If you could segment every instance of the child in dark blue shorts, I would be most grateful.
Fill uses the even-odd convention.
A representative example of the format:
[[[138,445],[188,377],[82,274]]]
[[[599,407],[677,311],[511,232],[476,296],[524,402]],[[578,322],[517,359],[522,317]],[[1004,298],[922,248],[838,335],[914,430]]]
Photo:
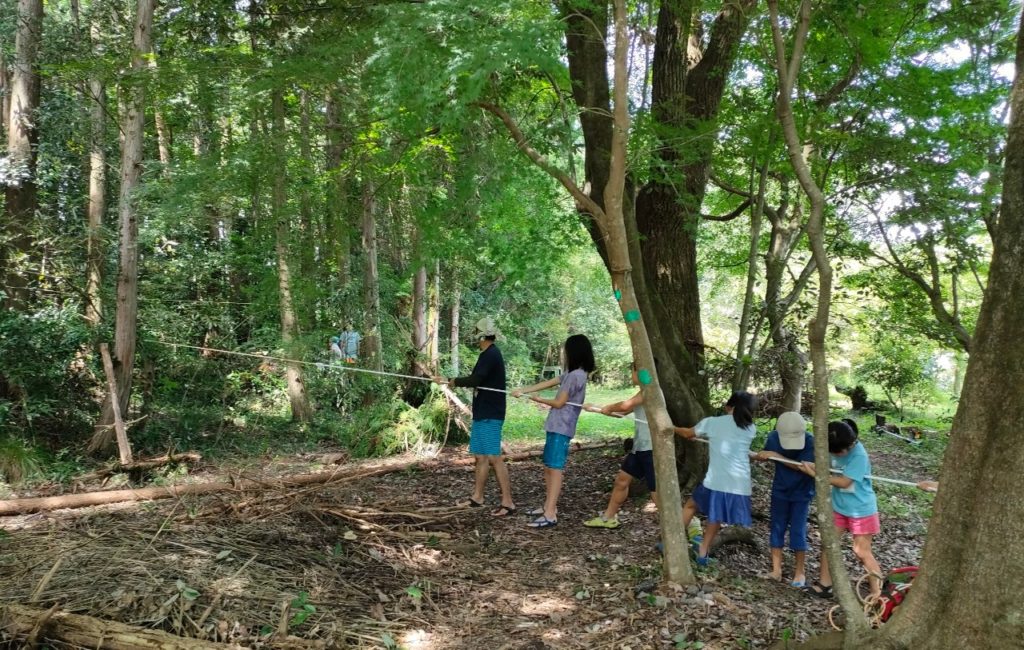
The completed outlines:
[[[779,582],[782,578],[782,556],[786,532],[788,528],[790,548],[795,554],[794,576],[791,585],[802,588],[806,585],[805,560],[807,548],[807,522],[810,504],[815,492],[814,478],[803,472],[801,467],[775,461],[770,510],[770,547],[772,570],[766,577]],[[795,412],[784,412],[778,419],[776,429],[769,434],[764,449],[755,456],[759,460],[766,461],[776,458],[801,462],[814,460],[814,437],[806,431],[806,424],[802,416]]]

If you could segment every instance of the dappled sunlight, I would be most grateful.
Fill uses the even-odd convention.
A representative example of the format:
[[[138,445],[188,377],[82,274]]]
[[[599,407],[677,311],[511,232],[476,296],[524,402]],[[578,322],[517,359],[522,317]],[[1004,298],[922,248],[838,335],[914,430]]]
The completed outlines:
[[[422,629],[411,630],[403,634],[400,639],[402,647],[408,650],[429,650],[434,647],[432,640],[434,635]]]
[[[547,594],[527,594],[519,610],[520,613],[529,616],[541,616],[550,617],[554,614],[564,615],[575,610],[577,606],[576,602],[568,598]]]

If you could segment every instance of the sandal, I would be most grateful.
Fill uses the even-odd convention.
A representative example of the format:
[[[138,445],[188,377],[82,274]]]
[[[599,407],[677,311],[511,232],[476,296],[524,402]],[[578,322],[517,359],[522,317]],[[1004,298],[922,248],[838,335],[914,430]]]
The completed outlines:
[[[514,505],[512,506],[507,506],[501,505],[500,507],[490,513],[492,517],[498,517],[496,518],[507,517],[516,514],[517,509]]]
[[[479,502],[475,501],[471,496],[468,500],[459,501],[456,505],[460,507],[479,508],[484,506],[485,504],[483,501]]]
[[[803,589],[810,594],[825,599],[831,599],[833,596],[833,585],[824,586],[818,581],[816,581],[810,586]]]
[[[548,528],[556,526],[558,522],[557,519],[553,520],[549,519],[542,515],[534,521],[529,523],[528,526],[535,529]]]
[[[539,507],[536,507],[525,512],[524,515],[531,516],[535,517],[544,515],[544,510],[543,506]]]

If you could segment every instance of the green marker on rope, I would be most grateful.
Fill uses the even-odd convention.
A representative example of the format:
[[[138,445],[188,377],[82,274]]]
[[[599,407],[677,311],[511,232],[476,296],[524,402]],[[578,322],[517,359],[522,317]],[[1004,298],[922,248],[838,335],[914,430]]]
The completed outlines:
[[[621,301],[622,294],[620,289],[615,289],[614,292],[614,296],[617,301]]]
[[[639,382],[643,385],[649,385],[652,381],[652,377],[650,373],[647,369],[642,369],[637,372]]]
[[[639,321],[641,317],[639,310],[630,310],[624,314],[624,319],[626,323],[632,322]]]

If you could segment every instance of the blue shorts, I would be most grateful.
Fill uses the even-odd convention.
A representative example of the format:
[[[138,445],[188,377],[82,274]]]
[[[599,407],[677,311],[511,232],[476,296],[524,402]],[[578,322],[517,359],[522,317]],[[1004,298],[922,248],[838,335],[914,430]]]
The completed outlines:
[[[653,456],[653,451],[648,450],[646,451],[632,452],[626,456],[621,465],[620,469],[636,479],[644,480],[649,490],[653,493],[656,489],[655,474]]]
[[[497,456],[501,455],[501,435],[504,421],[496,419],[472,420],[469,450],[472,455]]]
[[[571,441],[570,437],[559,433],[547,432],[545,445],[543,455],[543,464],[550,469],[563,470],[566,464],[569,453],[569,448]]]
[[[807,537],[807,523],[810,501],[792,501],[773,494],[771,498],[770,513],[770,548],[783,548],[787,528],[789,532],[789,548],[795,552],[808,550]]]

